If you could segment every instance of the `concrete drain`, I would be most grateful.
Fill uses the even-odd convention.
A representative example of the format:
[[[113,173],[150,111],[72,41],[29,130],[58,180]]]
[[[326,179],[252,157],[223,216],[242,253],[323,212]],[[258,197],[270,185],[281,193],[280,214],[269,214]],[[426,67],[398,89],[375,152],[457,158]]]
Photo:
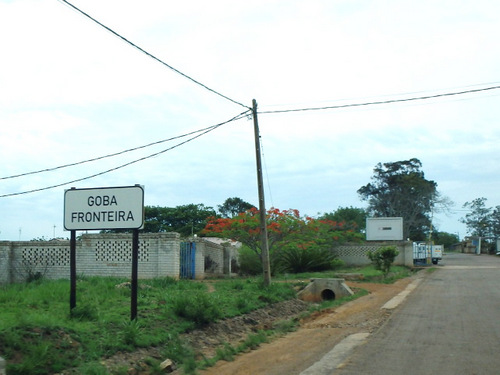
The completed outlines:
[[[329,289],[326,289],[321,292],[321,296],[322,300],[335,300],[335,295],[334,291],[333,291]]]
[[[340,297],[349,296],[354,294],[350,288],[345,283],[345,279],[335,278],[318,278],[316,279],[311,279],[310,283],[302,290],[298,294],[299,299],[310,302],[320,302],[326,300],[334,300]]]

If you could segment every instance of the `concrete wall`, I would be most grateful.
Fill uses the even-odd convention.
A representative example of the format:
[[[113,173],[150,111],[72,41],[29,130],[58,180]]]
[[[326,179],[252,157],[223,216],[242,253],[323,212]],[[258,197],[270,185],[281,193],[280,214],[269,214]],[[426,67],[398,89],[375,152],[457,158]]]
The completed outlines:
[[[70,248],[69,241],[23,242],[0,241],[0,283],[20,282],[25,280],[29,274],[39,273],[48,279],[69,278],[69,258]],[[131,274],[131,256],[132,234],[85,234],[77,241],[76,256],[76,275],[99,276],[112,276],[129,278]],[[176,233],[146,233],[139,235],[139,265],[138,270],[139,278],[171,277],[180,278],[180,236]],[[231,261],[238,258],[237,248],[226,243],[215,243],[202,238],[192,239],[196,244],[195,279],[202,279],[207,276],[228,275],[232,274]],[[411,242],[375,242],[371,241],[361,244],[349,244],[336,247],[334,250],[338,257],[348,265],[361,266],[371,264],[366,253],[376,250],[382,246],[392,245],[397,247],[399,254],[395,260],[394,265],[413,266],[413,251]]]
[[[396,246],[399,253],[394,262],[395,265],[413,267],[413,251],[412,242],[405,241],[399,242],[392,241],[378,242],[371,241],[363,244],[349,244],[336,247],[334,250],[338,257],[346,263],[346,265],[359,266],[369,265],[371,262],[367,255],[368,252],[375,251],[379,248],[385,246]]]
[[[4,284],[10,282],[11,277],[10,274],[10,266],[11,242],[5,241],[0,241],[0,284]]]
[[[0,241],[0,283],[20,282],[25,280],[30,275],[38,274],[46,278],[53,279],[63,278],[70,279],[70,241],[44,241],[16,242]],[[76,242],[76,275],[97,276],[112,276],[129,278],[131,274],[132,242],[132,234],[85,234]],[[176,233],[145,233],[139,235],[139,255],[138,276],[143,279],[161,277],[180,278],[180,235]],[[197,248],[195,266],[195,278],[202,279],[206,276],[205,263],[207,258],[213,260],[213,266],[208,273],[213,274],[223,274],[225,262],[224,255],[234,253],[227,251],[226,246],[209,242],[202,239],[195,239]]]

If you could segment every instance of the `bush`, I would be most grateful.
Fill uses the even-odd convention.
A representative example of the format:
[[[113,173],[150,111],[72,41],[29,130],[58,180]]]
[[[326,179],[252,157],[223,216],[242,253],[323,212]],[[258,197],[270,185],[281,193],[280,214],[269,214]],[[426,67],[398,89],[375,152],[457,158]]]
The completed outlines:
[[[336,257],[330,249],[322,247],[299,248],[296,245],[285,250],[279,254],[279,259],[277,259],[273,262],[277,272],[281,273],[285,272],[296,273],[322,271],[334,269],[336,262]]]
[[[396,257],[399,253],[395,246],[384,246],[386,247],[381,247],[375,251],[371,252],[368,252],[368,256],[374,265],[375,269],[382,271],[384,278],[389,274],[390,268]]]
[[[189,293],[184,293],[177,296],[173,303],[173,311],[178,316],[194,322],[196,326],[199,327],[215,321],[222,317],[222,312],[217,302],[213,297],[205,292],[191,292]]]
[[[242,246],[239,252],[239,274],[244,275],[260,275],[263,271],[261,259],[259,257],[255,252],[246,246]]]

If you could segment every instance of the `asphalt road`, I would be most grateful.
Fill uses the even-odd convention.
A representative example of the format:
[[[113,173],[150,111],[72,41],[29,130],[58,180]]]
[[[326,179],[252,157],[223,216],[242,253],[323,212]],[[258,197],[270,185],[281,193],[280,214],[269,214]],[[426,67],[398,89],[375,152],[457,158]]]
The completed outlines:
[[[484,255],[447,254],[436,271],[427,274],[420,283],[394,311],[388,321],[375,333],[369,336],[362,345],[355,348],[348,360],[332,373],[335,375],[358,375],[362,374],[379,375],[417,375],[421,374],[462,375],[500,374],[500,257]]]

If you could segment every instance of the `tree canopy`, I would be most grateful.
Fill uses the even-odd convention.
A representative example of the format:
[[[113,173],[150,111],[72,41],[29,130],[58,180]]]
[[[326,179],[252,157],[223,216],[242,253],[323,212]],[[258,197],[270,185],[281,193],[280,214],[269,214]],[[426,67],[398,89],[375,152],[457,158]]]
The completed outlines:
[[[351,206],[349,207],[339,207],[336,211],[329,213],[325,213],[318,218],[321,220],[331,220],[337,222],[344,222],[346,226],[355,231],[356,232],[364,232],[366,228],[366,223],[367,213],[365,209],[361,208],[356,208]]]
[[[408,160],[384,163],[379,163],[375,166],[372,181],[358,190],[358,194],[362,200],[368,202],[368,213],[376,217],[403,217],[403,232],[404,238],[410,238],[414,240],[424,240],[430,227],[433,207],[439,198],[436,182],[426,179],[419,159],[413,158]]]
[[[223,204],[217,206],[220,216],[226,218],[231,218],[250,209],[256,207],[251,204],[238,197],[233,197],[231,198],[227,198]]]
[[[173,207],[145,206],[145,219],[144,232],[178,232],[184,237],[199,233],[205,227],[207,218],[215,215],[215,211],[212,207],[208,207],[202,204],[190,204]]]
[[[331,250],[337,243],[351,240],[359,240],[361,236],[350,229],[342,222],[335,222],[331,220],[314,219],[308,216],[302,217],[298,210],[281,210],[272,208],[267,211],[266,217],[268,234],[268,245],[272,272],[280,271],[297,272],[307,270],[315,270],[328,269],[331,265],[335,255]],[[235,240],[242,243],[252,250],[261,259],[261,238],[259,211],[253,208],[233,218],[211,217],[202,234]]]
[[[486,205],[487,199],[482,196],[464,204],[463,208],[470,211],[460,221],[465,224],[466,224],[468,233],[473,236],[486,237],[500,237],[500,206],[492,207],[487,207]]]

